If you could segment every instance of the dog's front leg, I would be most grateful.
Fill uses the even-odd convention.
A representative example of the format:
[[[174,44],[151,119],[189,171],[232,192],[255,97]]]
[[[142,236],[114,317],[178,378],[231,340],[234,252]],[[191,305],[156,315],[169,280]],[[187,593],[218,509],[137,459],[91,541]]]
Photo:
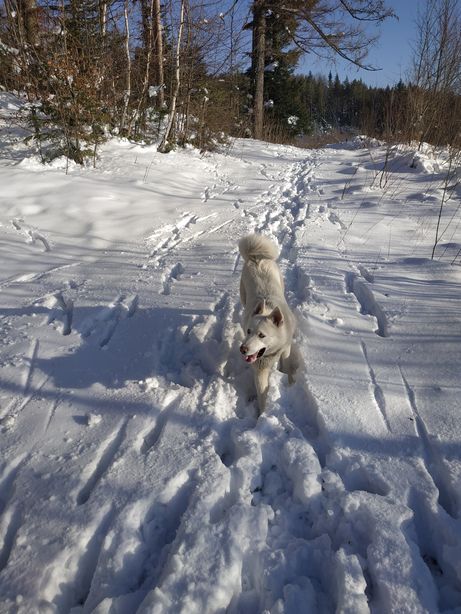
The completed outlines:
[[[254,377],[258,403],[259,415],[265,410],[266,403],[269,385],[269,380],[270,368],[266,367],[261,367],[257,365],[253,367],[254,371]]]

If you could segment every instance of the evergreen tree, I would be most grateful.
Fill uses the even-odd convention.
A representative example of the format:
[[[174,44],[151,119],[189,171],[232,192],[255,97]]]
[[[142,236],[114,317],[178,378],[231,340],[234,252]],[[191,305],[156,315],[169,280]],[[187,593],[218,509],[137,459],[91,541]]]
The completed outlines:
[[[394,14],[385,5],[383,0],[350,0],[338,3],[331,0],[287,0],[283,3],[272,0],[254,0],[252,6],[253,18],[252,25],[252,64],[254,134],[255,138],[262,138],[264,119],[264,90],[266,43],[268,36],[267,18],[275,11],[280,22],[286,33],[298,49],[307,53],[319,48],[325,49],[362,68],[369,69],[364,61],[370,44],[374,39],[362,25],[363,22],[380,22]],[[356,24],[348,25],[348,19]]]

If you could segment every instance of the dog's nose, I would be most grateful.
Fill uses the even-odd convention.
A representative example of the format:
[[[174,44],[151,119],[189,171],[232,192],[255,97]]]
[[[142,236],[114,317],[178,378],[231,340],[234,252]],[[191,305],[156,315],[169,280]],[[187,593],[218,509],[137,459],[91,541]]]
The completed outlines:
[[[246,345],[242,344],[240,347],[240,352],[243,354],[247,354],[248,350],[248,347]]]

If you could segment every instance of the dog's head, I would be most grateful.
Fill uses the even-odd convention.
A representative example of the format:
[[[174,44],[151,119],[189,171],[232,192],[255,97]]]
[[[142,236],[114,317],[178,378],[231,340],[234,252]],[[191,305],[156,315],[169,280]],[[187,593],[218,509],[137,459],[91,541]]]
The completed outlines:
[[[244,360],[248,363],[253,363],[267,353],[269,355],[280,348],[280,330],[284,325],[284,320],[283,315],[279,307],[275,307],[270,313],[264,315],[265,307],[263,300],[256,307],[254,312],[247,323],[246,337],[240,347],[240,351]]]

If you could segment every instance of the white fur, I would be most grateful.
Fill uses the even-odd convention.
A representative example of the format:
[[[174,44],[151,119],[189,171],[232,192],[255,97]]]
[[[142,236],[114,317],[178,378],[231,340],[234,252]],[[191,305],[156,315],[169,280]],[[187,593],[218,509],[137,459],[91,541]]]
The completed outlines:
[[[280,270],[275,261],[278,255],[278,248],[269,238],[262,235],[253,234],[242,238],[239,244],[239,251],[245,262],[243,267],[240,285],[241,302],[244,307],[243,328],[246,336],[241,346],[241,352],[245,360],[251,364],[253,369],[260,414],[265,409],[271,369],[277,364],[282,371],[288,373],[290,383],[294,382],[295,361],[291,360],[293,335],[295,327],[295,319],[284,297],[284,285]],[[264,350],[263,356],[258,355]]]

